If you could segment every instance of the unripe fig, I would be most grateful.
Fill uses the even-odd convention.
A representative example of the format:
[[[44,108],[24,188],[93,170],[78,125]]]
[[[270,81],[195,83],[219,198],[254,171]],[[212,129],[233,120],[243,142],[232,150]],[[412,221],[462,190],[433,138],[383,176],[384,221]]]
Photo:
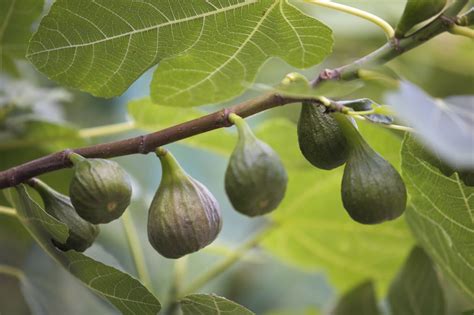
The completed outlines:
[[[88,222],[81,218],[77,213],[68,197],[56,191],[38,179],[31,180],[31,185],[40,195],[44,203],[44,208],[47,213],[63,223],[69,228],[69,236],[65,244],[62,244],[54,240],[53,241],[58,248],[64,251],[72,249],[82,252],[91,246],[99,233],[99,227]]]
[[[184,171],[174,157],[167,150],[159,148],[156,153],[160,159],[162,167],[162,177],[161,182],[150,206],[148,217],[148,236],[150,244],[164,257],[176,259],[199,250],[206,246],[215,240],[221,229],[222,225],[221,213],[217,201],[204,185],[191,177]]]
[[[325,112],[325,106],[318,106],[309,102],[303,102],[297,128],[299,146],[303,155],[311,164],[320,169],[331,170],[345,163],[349,155],[349,146],[343,133],[338,123],[331,114]]]
[[[285,194],[288,180],[285,168],[277,154],[265,143],[257,139],[244,119],[234,114],[230,114],[228,119],[237,126],[239,137],[238,142],[230,158],[225,175],[225,189],[230,202],[237,211],[245,215],[252,217],[266,214],[276,209],[282,200]]]
[[[415,26],[420,23],[433,17],[439,13],[445,6],[448,0],[408,0],[406,5],[402,16],[397,26],[396,31],[395,37],[400,38],[404,36],[408,32]]]
[[[394,167],[370,147],[348,119],[342,114],[335,114],[336,119],[338,120],[351,148],[350,154],[344,170],[341,188],[342,199],[344,207],[352,218],[359,223],[368,224],[375,224],[394,219],[400,216],[405,211],[407,200],[407,193],[405,185],[400,175]]]
[[[77,212],[82,218],[94,224],[107,223],[119,218],[130,204],[132,192],[131,181],[127,173],[122,169],[118,163],[103,159],[86,159],[77,154],[73,153],[68,156],[74,164],[74,175],[69,188],[71,201]]]

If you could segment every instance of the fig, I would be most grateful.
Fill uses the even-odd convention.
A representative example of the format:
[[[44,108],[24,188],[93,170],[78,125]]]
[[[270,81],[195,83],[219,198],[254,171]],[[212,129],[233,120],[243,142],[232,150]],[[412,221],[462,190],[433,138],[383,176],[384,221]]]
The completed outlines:
[[[127,173],[122,169],[118,163],[103,159],[87,159],[77,154],[73,153],[68,156],[74,165],[74,175],[69,188],[71,201],[78,214],[85,220],[94,224],[101,224],[108,223],[120,217],[129,205],[132,193],[131,181]]]
[[[53,241],[56,247],[64,251],[72,249],[80,252],[84,251],[92,245],[99,233],[99,227],[88,222],[83,219],[78,215],[71,202],[69,197],[58,192],[43,182],[37,179],[30,180],[32,186],[40,195],[44,204],[44,208],[47,213],[63,223],[69,228],[69,236],[65,244],[62,244],[54,240]]]
[[[332,114],[325,113],[326,106],[318,106],[309,102],[303,102],[297,127],[299,147],[303,155],[311,164],[320,169],[329,170],[333,169],[342,165],[347,161],[349,154],[349,146],[343,133],[337,121],[333,118]]]
[[[396,38],[401,38],[407,34],[412,28],[418,24],[431,18],[438,14],[445,6],[448,0],[408,0],[401,18],[396,28],[395,35]]]
[[[232,205],[238,212],[251,217],[267,214],[277,208],[285,195],[288,179],[286,171],[278,155],[265,143],[257,139],[244,119],[234,114],[229,114],[229,120],[237,126],[238,132],[238,142],[230,158],[225,175],[225,190]]]
[[[158,148],[156,153],[162,164],[162,178],[158,189],[153,199],[149,209],[147,230],[150,244],[164,257],[175,259],[200,250],[215,240],[222,227],[222,220],[219,205],[215,198],[205,186],[187,174],[181,167],[172,154],[163,148]]]
[[[335,115],[351,147],[349,157],[344,170],[341,188],[342,199],[344,207],[350,216],[356,221],[363,224],[375,224],[394,219],[402,215],[405,210],[407,201],[407,193],[405,185],[400,175],[394,167],[381,156],[373,150],[355,128],[351,122],[342,114],[335,114]]]

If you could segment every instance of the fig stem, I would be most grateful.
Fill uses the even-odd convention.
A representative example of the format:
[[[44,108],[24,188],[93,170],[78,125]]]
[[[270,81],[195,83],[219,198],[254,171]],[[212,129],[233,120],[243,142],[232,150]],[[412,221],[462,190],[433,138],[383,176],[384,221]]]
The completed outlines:
[[[468,27],[453,25],[449,30],[450,33],[454,35],[458,35],[466,37],[470,39],[474,39],[474,30]]]
[[[265,226],[250,239],[246,242],[239,246],[234,252],[217,264],[209,269],[206,273],[202,274],[198,277],[187,287],[178,294],[178,299],[182,298],[188,295],[196,292],[209,282],[221,274],[241,259],[247,252],[255,247],[269,235],[275,228],[276,224],[272,223]]]
[[[385,33],[388,39],[392,39],[395,35],[395,31],[391,25],[386,21],[374,14],[349,6],[337,3],[332,2],[327,0],[305,0],[305,2],[325,7],[335,10],[353,15],[361,18],[373,23],[381,28]]]
[[[77,165],[77,164],[86,160],[86,158],[76,153],[72,152],[68,155],[68,159],[74,164],[72,165]]]
[[[152,289],[152,282],[147,268],[143,250],[141,243],[138,237],[137,231],[135,226],[129,209],[124,212],[121,218],[122,223],[129,249],[133,258],[136,271],[140,280],[144,286],[151,290]]]
[[[155,150],[156,154],[160,160],[162,167],[162,180],[170,180],[174,177],[178,177],[186,175],[185,171],[184,171],[179,163],[173,155],[165,148],[160,147]]]
[[[244,139],[244,137],[249,136],[253,139],[255,137],[250,127],[247,123],[244,118],[241,117],[234,113],[230,113],[228,117],[228,120],[236,126],[238,130],[239,138],[240,139]]]
[[[15,209],[6,207],[0,206],[0,215],[5,215],[13,217],[15,217],[17,216],[16,211]]]
[[[338,113],[334,113],[333,115],[336,120],[337,120],[339,125],[349,144],[353,149],[356,148],[367,146],[367,144],[364,139],[356,128],[351,122],[346,115]]]
[[[17,268],[11,266],[5,265],[1,264],[3,265],[0,265],[0,274],[8,275],[16,278],[20,280],[24,279],[25,275],[23,271]]]

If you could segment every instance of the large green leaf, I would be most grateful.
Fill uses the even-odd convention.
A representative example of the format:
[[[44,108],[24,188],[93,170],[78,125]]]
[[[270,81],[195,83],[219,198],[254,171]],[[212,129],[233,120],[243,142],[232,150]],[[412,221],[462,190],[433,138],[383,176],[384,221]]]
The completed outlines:
[[[420,247],[414,247],[403,268],[393,282],[389,290],[388,297],[392,315],[416,315],[420,314],[441,315],[445,315],[445,301],[442,289],[437,277],[434,265],[429,256]]]
[[[427,161],[424,157],[430,156],[426,148],[416,142],[412,135],[405,139],[402,151],[402,164],[403,174],[411,200],[411,206],[408,210],[407,219],[412,231],[418,240],[432,258],[454,282],[468,295],[474,300],[474,251],[472,246],[474,237],[474,188],[465,186],[456,173],[447,178],[435,165],[442,165],[436,157],[431,157],[432,161]]]
[[[29,47],[28,57],[39,70],[65,85],[81,89],[97,96],[112,97],[121,94],[146,70],[160,62],[152,84],[152,94],[154,101],[163,105],[192,106],[216,102],[234,97],[244,90],[244,82],[252,82],[260,66],[271,56],[281,57],[295,67],[308,67],[318,63],[330,53],[333,42],[330,29],[321,23],[307,16],[284,0],[231,0],[227,1],[213,0],[147,0],[143,1],[121,0],[58,0],[53,5],[49,13],[43,20]]]
[[[280,226],[264,241],[264,246],[283,260],[308,270],[322,270],[328,273],[329,279],[339,290],[346,290],[368,278],[374,279],[378,290],[384,291],[399,268],[412,245],[412,240],[404,221],[404,219],[373,226],[362,225],[352,221],[342,205],[340,194],[340,186],[342,178],[342,168],[330,171],[317,170],[304,160],[300,154],[296,137],[296,128],[287,124],[279,132],[267,125],[268,133],[259,133],[261,138],[271,144],[282,143],[274,146],[282,158],[289,174],[289,185],[285,198],[280,206],[274,213],[273,218]],[[360,129],[371,145],[397,167],[400,161],[399,152],[401,145],[401,139],[393,133],[370,124],[360,124]],[[278,138],[284,133],[284,141]]]
[[[2,0],[0,3],[0,71],[4,70],[4,66],[10,68],[14,67],[12,63],[12,58],[23,58],[26,51],[26,49],[31,30],[31,26],[33,22],[41,13],[44,4],[44,0]]]
[[[161,307],[158,301],[141,283],[127,274],[90,258],[73,250],[63,252],[57,249],[52,245],[51,238],[63,243],[68,238],[69,232],[65,225],[47,214],[29,195],[24,184],[20,186],[6,190],[6,195],[17,211],[19,219],[42,248],[72,274],[94,292],[105,298],[124,314],[156,314]]]
[[[143,129],[149,131],[156,131],[182,123],[186,121],[200,117],[206,114],[204,111],[197,109],[189,109],[160,106],[154,105],[148,97],[130,102],[128,105],[128,112],[134,121],[137,128]],[[236,135],[229,132],[223,129],[219,129],[181,140],[187,145],[208,150],[213,152],[226,155],[230,154],[236,141]]]
[[[373,283],[370,281],[366,281],[352,289],[348,292],[343,295],[339,300],[335,308],[331,313],[331,315],[350,315],[354,314],[373,315],[377,315],[381,314],[381,313],[377,305],[377,300]]]
[[[223,314],[234,315],[256,315],[244,307],[236,303],[221,297],[214,295],[197,294],[193,294],[185,297],[180,302],[181,307],[184,315],[194,315],[198,314],[215,315]]]

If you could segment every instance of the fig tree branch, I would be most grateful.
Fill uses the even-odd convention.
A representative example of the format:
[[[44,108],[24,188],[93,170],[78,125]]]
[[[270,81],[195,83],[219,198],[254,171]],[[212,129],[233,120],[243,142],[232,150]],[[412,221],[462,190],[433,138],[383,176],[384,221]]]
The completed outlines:
[[[227,118],[231,112],[245,118],[272,108],[302,101],[320,101],[316,98],[312,99],[283,96],[277,93],[270,93],[192,120],[152,133],[132,138],[74,149],[68,149],[48,155],[0,172],[0,189],[15,186],[33,177],[72,166],[68,156],[72,151],[87,158],[109,158],[134,154],[146,154],[152,152],[158,147],[203,133],[232,125]],[[359,78],[359,70],[385,64],[406,52],[423,44],[441,33],[449,31],[458,19],[457,15],[469,0],[456,0],[446,11],[424,27],[408,37],[400,39],[392,39],[386,44],[372,53],[347,65],[334,69],[323,70],[311,84],[316,87],[320,82],[327,80],[350,80]]]

